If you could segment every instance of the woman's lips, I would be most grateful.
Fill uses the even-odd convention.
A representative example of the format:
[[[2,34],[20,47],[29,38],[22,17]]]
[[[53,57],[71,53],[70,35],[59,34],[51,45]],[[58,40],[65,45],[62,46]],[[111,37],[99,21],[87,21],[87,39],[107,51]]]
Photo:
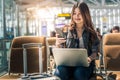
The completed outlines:
[[[81,20],[79,19],[74,19],[77,20]]]

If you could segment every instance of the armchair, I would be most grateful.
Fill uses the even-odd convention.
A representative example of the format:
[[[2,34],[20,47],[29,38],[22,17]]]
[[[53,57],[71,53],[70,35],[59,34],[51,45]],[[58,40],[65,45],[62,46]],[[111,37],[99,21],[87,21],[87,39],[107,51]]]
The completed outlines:
[[[120,78],[120,64],[119,66],[120,62],[120,33],[111,33],[109,34],[105,34],[103,38],[103,53],[104,67],[106,75],[108,75],[108,72],[114,72],[116,75],[117,76],[116,79],[113,80],[119,80]],[[108,79],[108,76],[106,76],[106,79]]]
[[[10,52],[9,68],[8,71],[9,69],[9,73],[21,73],[25,72],[23,70],[23,50],[22,45],[28,43],[41,43],[42,45],[42,56],[43,70],[44,72],[47,71],[47,61],[46,46],[46,38],[43,36],[21,36],[14,38],[12,41]],[[30,73],[34,73],[39,72],[39,56],[38,52],[39,50],[38,48],[33,46],[34,47],[27,48],[27,70],[28,68],[27,72]]]

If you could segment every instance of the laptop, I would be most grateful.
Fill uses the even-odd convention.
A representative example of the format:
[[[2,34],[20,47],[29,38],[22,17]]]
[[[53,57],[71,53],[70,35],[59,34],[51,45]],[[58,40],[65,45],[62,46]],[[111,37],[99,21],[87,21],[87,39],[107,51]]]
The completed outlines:
[[[87,51],[86,49],[82,49],[70,48],[54,48],[52,49],[54,58],[57,66],[61,65],[64,66],[71,66],[72,67],[77,66],[81,66],[88,67],[89,65],[87,58],[88,58]]]

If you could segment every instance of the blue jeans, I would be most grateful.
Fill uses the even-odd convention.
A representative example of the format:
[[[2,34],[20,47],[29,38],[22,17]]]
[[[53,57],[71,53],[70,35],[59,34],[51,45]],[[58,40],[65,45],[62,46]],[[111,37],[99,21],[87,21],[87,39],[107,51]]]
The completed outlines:
[[[69,79],[74,78],[73,80],[89,80],[90,77],[93,73],[94,67],[93,66],[87,67],[74,67],[62,66],[58,66],[57,65],[56,70],[54,74],[56,76],[57,76],[62,80],[71,80]]]

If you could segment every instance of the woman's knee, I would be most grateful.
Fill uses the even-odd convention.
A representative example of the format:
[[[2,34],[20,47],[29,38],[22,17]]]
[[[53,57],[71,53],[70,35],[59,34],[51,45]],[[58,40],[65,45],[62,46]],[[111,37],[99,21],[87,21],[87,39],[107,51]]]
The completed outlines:
[[[74,76],[75,80],[88,80],[87,71],[87,69],[80,67],[81,68],[76,68],[74,74]]]
[[[54,75],[57,76],[63,80],[67,80],[68,78],[68,71],[66,67],[62,66],[58,66],[55,71]]]

